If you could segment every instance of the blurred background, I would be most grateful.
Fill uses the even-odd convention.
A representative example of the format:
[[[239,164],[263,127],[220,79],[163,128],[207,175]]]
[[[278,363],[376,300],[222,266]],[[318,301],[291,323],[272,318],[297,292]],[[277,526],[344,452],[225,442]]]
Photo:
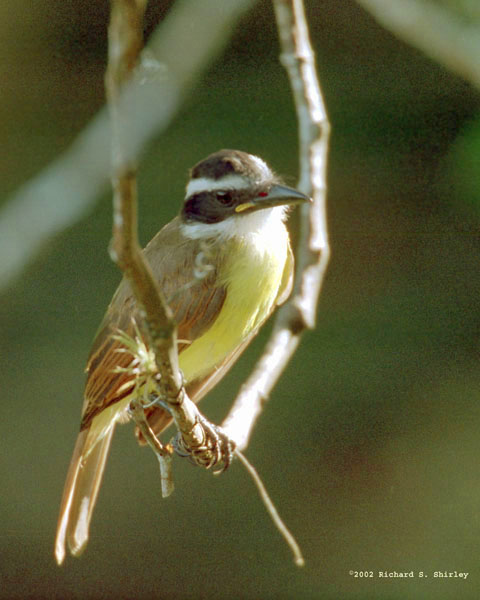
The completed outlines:
[[[167,501],[161,498],[157,461],[149,450],[137,447],[131,425],[118,427],[85,554],[57,568],[53,556],[53,542],[64,479],[79,425],[86,357],[94,334],[120,277],[107,254],[111,223],[110,195],[102,196],[89,215],[54,238],[0,297],[1,412],[0,495],[0,598],[322,598],[333,599],[478,598],[480,575],[480,388],[479,355],[480,95],[472,87],[379,27],[354,1],[306,0],[318,69],[333,129],[329,167],[328,209],[332,256],[319,308],[317,329],[305,335],[301,347],[272,395],[247,452],[304,552],[307,565],[300,571],[268,518],[251,481],[238,463],[218,479],[178,458],[174,463],[176,491]],[[104,103],[107,1],[5,0],[1,3],[0,76],[1,201],[65,150]],[[263,0],[236,27],[227,48],[190,95],[170,128],[150,144],[140,164],[140,233],[143,244],[179,210],[188,168],[212,151],[225,147],[243,149],[262,156],[293,184],[297,173],[296,123],[287,79],[277,60],[278,48],[271,3]],[[220,423],[238,387],[258,357],[268,332],[267,327],[228,377],[201,405],[207,416]],[[146,36],[161,22],[171,3],[151,1],[146,20]],[[377,571],[413,571],[414,579],[379,579]],[[434,579],[435,571],[470,572],[468,579]],[[354,578],[353,571],[373,571],[374,578]]]

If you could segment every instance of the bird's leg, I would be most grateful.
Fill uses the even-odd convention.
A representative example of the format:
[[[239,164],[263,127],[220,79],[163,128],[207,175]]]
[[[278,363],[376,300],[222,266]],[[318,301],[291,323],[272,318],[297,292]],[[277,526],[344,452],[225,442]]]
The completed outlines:
[[[172,455],[172,449],[167,445],[162,444],[151,428],[146,417],[144,410],[147,407],[140,397],[135,396],[131,401],[128,408],[129,414],[136,424],[145,440],[156,454],[161,456]],[[154,401],[148,405],[149,406],[154,405]]]

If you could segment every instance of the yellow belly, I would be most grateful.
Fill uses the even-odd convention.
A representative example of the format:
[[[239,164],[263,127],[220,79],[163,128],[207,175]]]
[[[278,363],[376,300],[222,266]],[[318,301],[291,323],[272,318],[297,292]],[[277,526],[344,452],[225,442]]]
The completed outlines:
[[[196,340],[180,354],[179,361],[181,369],[187,382],[204,376],[221,363],[248,335],[260,327],[270,313],[277,299],[287,258],[288,246],[288,236],[286,228],[277,228],[275,239],[263,237],[254,233],[256,239],[233,238],[227,241],[224,251],[227,258],[219,275],[220,282],[227,288],[226,298],[219,315],[208,331]]]

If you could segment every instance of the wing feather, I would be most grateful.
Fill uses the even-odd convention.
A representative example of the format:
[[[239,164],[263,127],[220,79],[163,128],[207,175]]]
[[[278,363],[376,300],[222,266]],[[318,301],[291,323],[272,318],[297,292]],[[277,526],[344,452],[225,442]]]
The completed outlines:
[[[196,279],[194,273],[194,259],[201,251],[200,242],[182,237],[176,219],[160,231],[145,249],[146,256],[170,306],[177,324],[180,353],[191,342],[202,334],[213,322],[219,314],[226,296],[225,287],[214,285],[217,278],[217,264],[211,264],[212,268],[203,279]],[[118,367],[127,368],[132,360],[131,354],[124,352],[123,344],[114,337],[121,330],[131,337],[135,337],[134,319],[139,315],[129,284],[124,279],[115,294],[97,334],[87,364],[87,377],[81,429],[87,428],[94,417],[107,407],[127,396],[133,386],[132,376],[125,372],[119,372]]]

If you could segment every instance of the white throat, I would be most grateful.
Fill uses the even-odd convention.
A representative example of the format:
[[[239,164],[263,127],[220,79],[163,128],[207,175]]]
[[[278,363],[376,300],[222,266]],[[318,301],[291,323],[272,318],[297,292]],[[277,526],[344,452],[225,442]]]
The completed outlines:
[[[217,237],[227,239],[233,237],[245,237],[251,235],[266,233],[272,234],[277,230],[283,231],[285,228],[284,221],[286,213],[286,206],[279,206],[255,211],[249,214],[237,215],[233,215],[218,223],[213,223],[209,224],[200,222],[194,222],[182,223],[180,227],[184,236],[190,239],[199,239],[213,237]]]

